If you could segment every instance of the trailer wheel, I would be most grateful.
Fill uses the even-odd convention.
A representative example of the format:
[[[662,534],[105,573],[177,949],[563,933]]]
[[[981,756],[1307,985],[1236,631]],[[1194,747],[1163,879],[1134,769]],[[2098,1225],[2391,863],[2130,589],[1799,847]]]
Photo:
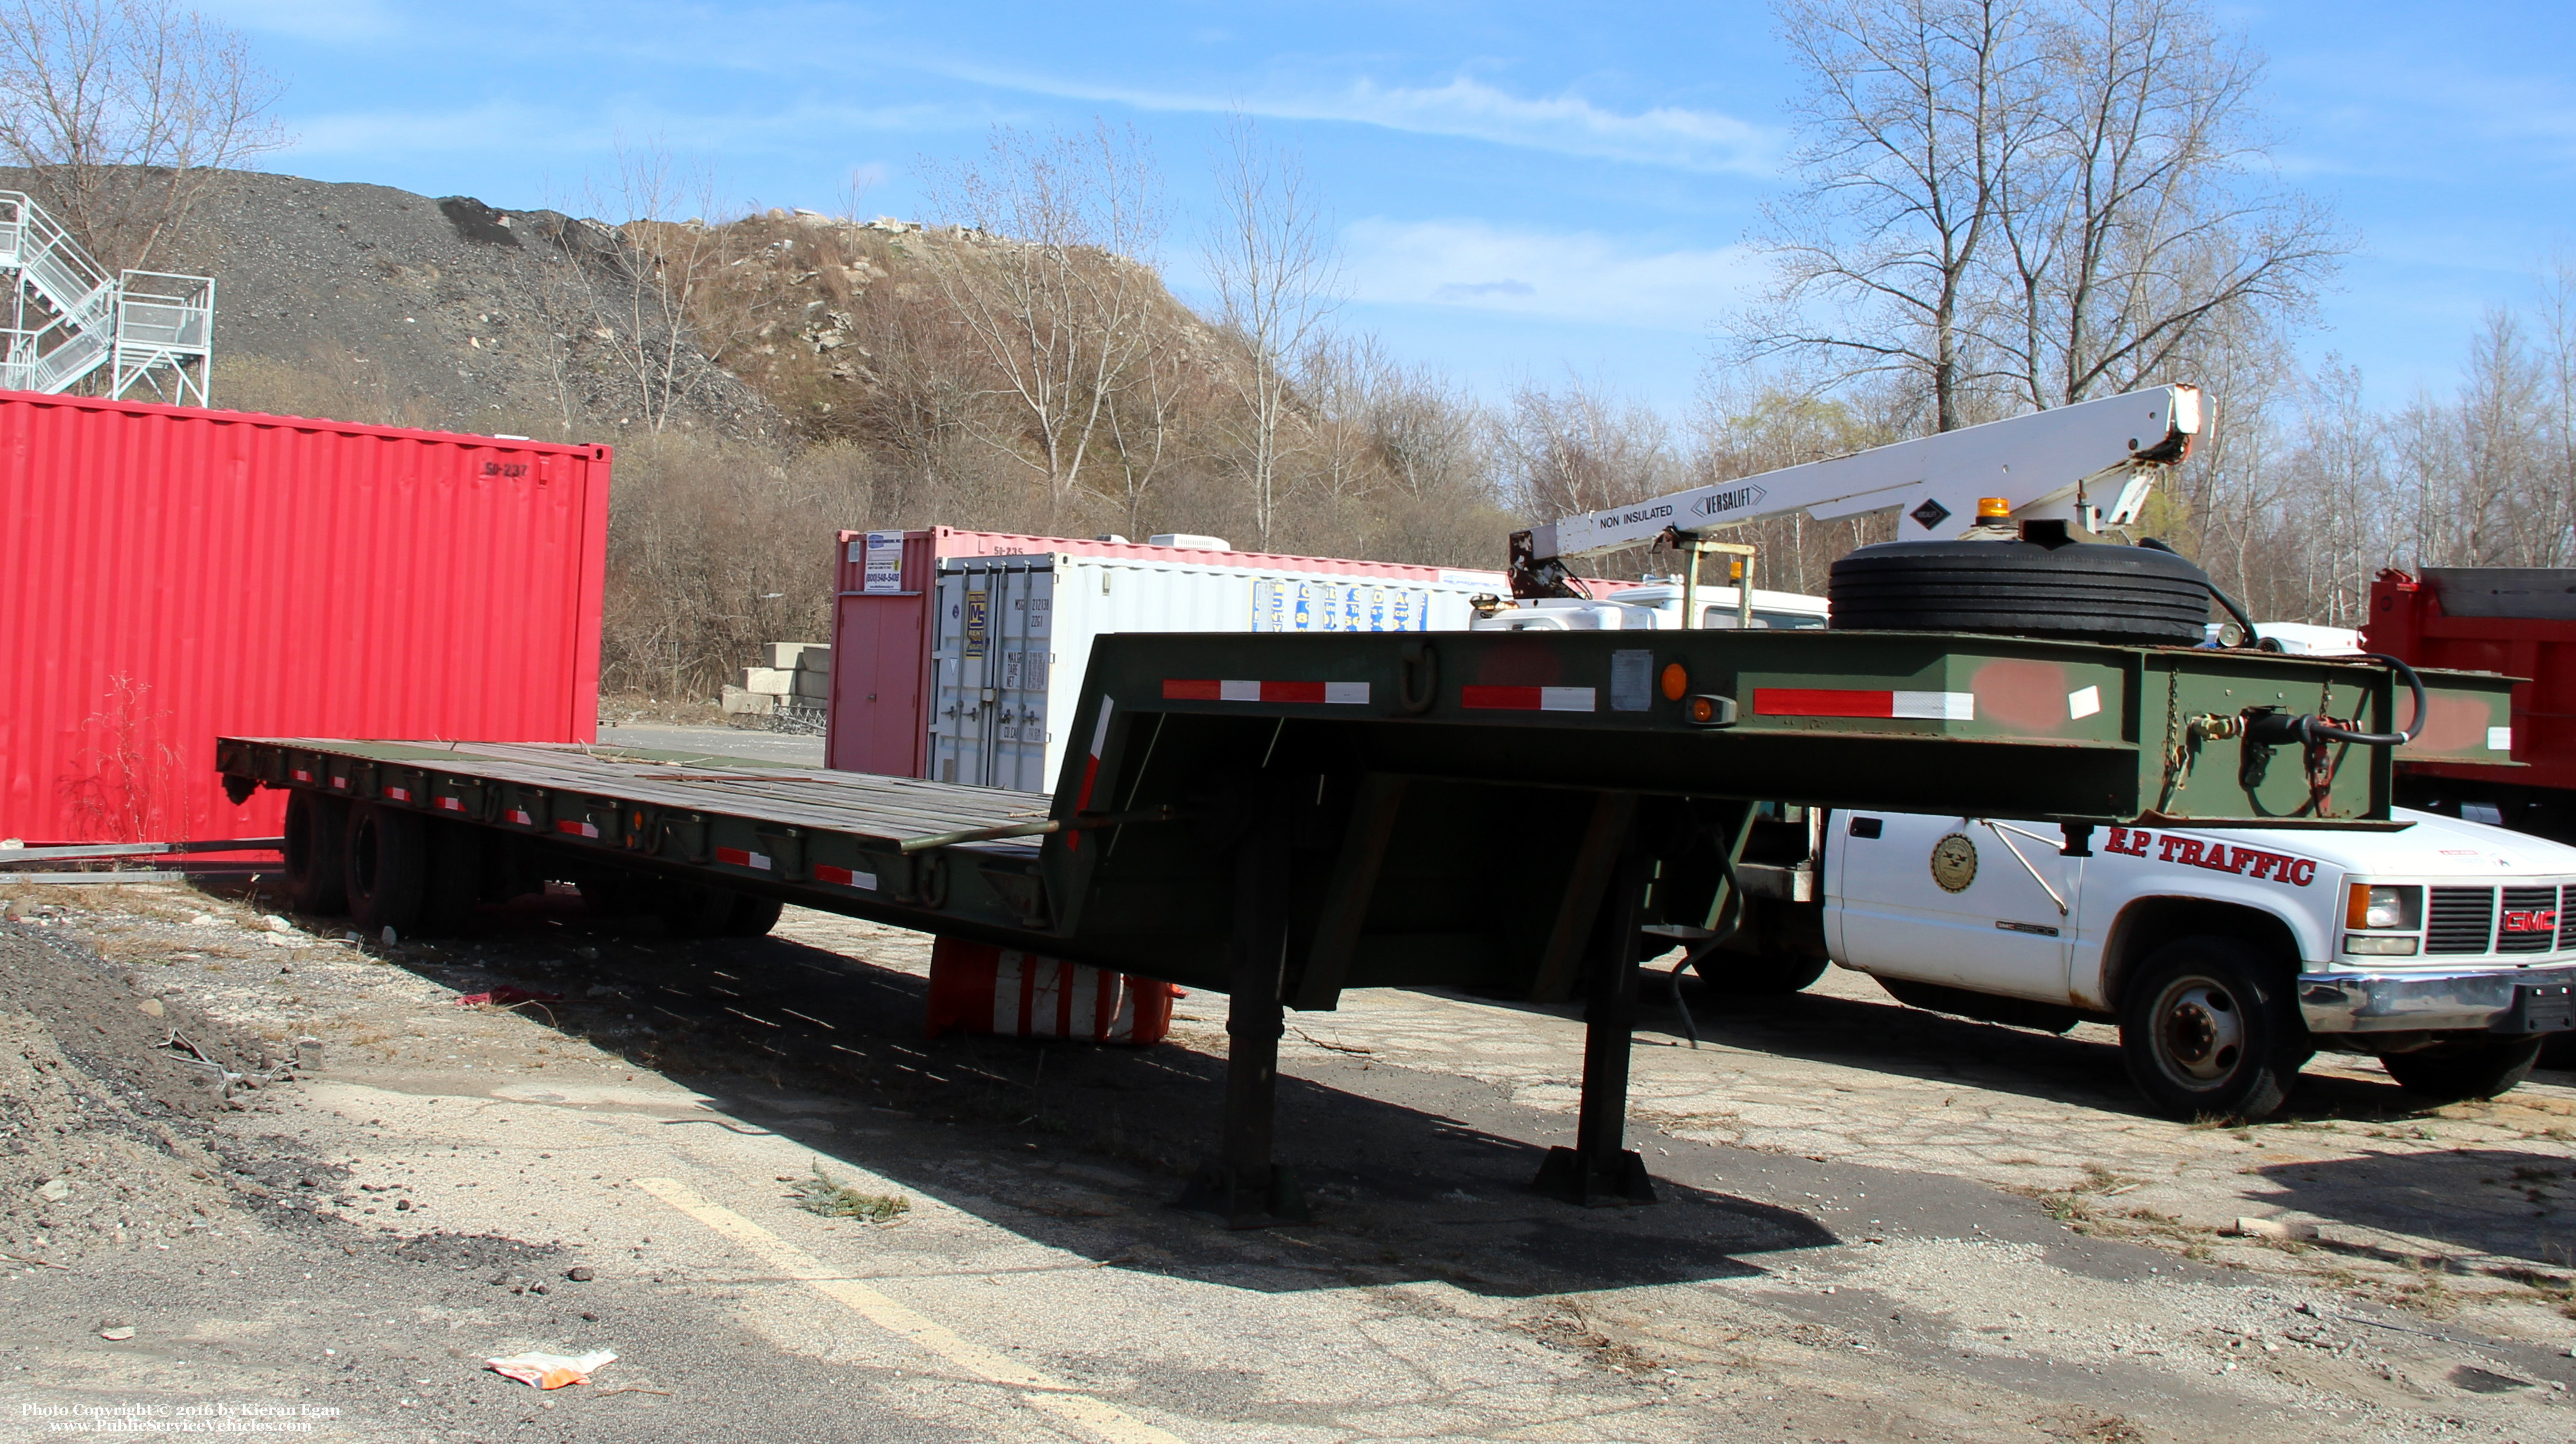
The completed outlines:
[[[2286,987],[2261,951],[2236,939],[2206,935],[2181,938],[2156,950],[2126,986],[2120,1009],[2121,1047],[2132,1082],[2161,1110],[2179,1118],[2263,1118],[2281,1106],[2310,1047]]]
[[[485,854],[483,830],[468,824],[432,820],[426,824],[426,873],[420,929],[430,935],[453,936],[473,932],[479,920],[478,911],[483,891]]]
[[[722,931],[724,936],[740,938],[756,938],[768,935],[782,916],[784,903],[777,899],[738,894]]]
[[[2535,1065],[2546,1041],[2545,1037],[2494,1040],[2484,1038],[2472,1043],[2443,1045],[2417,1052],[2387,1055],[2381,1059],[2390,1076],[2403,1088],[2426,1098],[2445,1103],[2496,1097],[2522,1084]]]
[[[1739,997],[1780,996],[1797,993],[1814,984],[1826,971],[1828,959],[1780,953],[1751,954],[1720,951],[1702,957],[1692,965],[1703,987],[1714,995]]]
[[[675,881],[658,886],[651,911],[662,921],[666,930],[674,937],[704,938],[728,935],[739,895],[728,890],[701,884]]]
[[[343,912],[347,906],[344,866],[345,834],[349,809],[346,800],[300,789],[290,793],[285,813],[283,854],[290,902],[298,913],[327,915]]]
[[[351,807],[345,835],[344,880],[352,920],[369,933],[390,926],[399,934],[415,930],[421,917],[428,875],[424,821],[418,815],[372,802],[357,802]]]
[[[2051,547],[2032,542],[1887,542],[1860,548],[1832,564],[1828,586],[1832,629],[1952,632],[2090,640],[2114,644],[2196,646],[2203,643],[2210,602],[2207,576],[2178,555],[2145,547],[2077,543]]]

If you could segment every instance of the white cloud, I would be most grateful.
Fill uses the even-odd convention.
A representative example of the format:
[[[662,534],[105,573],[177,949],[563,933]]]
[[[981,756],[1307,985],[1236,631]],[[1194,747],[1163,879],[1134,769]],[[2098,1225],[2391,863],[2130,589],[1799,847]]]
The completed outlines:
[[[1368,218],[1345,229],[1346,279],[1355,300],[1375,304],[1454,307],[1488,312],[1693,333],[1755,293],[1762,277],[1759,258],[1744,248],[1646,250],[1594,231],[1546,232],[1504,229],[1470,221],[1401,222]]]
[[[1661,106],[1632,113],[1609,110],[1573,94],[1527,99],[1464,75],[1433,87],[1388,86],[1363,78],[1332,88],[1279,88],[1239,96],[1101,85],[974,66],[928,66],[961,80],[1061,98],[1117,103],[1151,111],[1214,113],[1240,112],[1264,118],[1352,123],[1405,132],[1449,136],[1536,150],[1696,172],[1775,173],[1785,133],[1713,111]]]

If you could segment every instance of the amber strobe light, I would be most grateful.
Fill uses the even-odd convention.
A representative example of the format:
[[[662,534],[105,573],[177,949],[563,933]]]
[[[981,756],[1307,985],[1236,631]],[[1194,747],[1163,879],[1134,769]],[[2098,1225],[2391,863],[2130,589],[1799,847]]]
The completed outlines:
[[[1977,506],[1977,520],[1980,525],[2001,524],[2009,521],[2011,508],[2008,498],[1998,497],[1984,497],[1979,499]]]
[[[1680,701],[1688,691],[1688,675],[1685,667],[1679,662],[1671,662],[1663,669],[1660,676],[1661,693],[1667,701]]]

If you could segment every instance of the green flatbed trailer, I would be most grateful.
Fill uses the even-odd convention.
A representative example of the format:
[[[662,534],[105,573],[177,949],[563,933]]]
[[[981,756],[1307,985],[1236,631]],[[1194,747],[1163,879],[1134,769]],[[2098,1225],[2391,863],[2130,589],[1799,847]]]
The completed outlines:
[[[2079,854],[2097,826],[2145,821],[2284,828],[2389,826],[2389,748],[2265,744],[2248,718],[2309,713],[2382,733],[2413,712],[2384,666],[2279,655],[1905,632],[1691,632],[1105,636],[1095,644],[1062,777],[1053,796],[597,747],[223,738],[217,763],[238,797],[267,786],[348,799],[387,836],[432,830],[445,843],[383,854],[429,874],[410,895],[471,892],[462,872],[505,849],[550,878],[636,874],[996,944],[1229,994],[1231,1050],[1223,1150],[1184,1199],[1241,1227],[1303,1216],[1292,1172],[1272,1165],[1270,1126],[1283,1007],[1330,1009],[1345,988],[1446,985],[1550,1003],[1587,990],[1584,1094],[1576,1147],[1554,1149],[1538,1186],[1581,1203],[1652,1198],[1640,1157],[1624,1147],[1624,1110],[1640,938],[1709,939],[1740,910],[1733,872],[1761,801],[2055,820]],[[2510,678],[2427,673],[2427,725],[2408,758],[2488,758],[2489,728],[2507,726]]]

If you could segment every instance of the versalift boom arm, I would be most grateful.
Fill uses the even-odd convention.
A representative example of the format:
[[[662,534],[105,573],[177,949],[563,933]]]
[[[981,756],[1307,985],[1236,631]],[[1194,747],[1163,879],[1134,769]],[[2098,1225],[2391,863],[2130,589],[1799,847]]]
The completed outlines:
[[[2133,523],[2158,471],[2183,459],[2201,425],[2201,393],[2192,386],[2166,385],[1989,423],[1685,491],[1633,505],[1574,515],[1512,536],[1511,570],[1516,596],[1569,596],[1566,560],[1651,542],[1669,532],[1686,536],[1798,511],[1824,520],[1890,508],[1901,510],[1900,532],[1910,537],[1953,537],[1974,526],[1979,498],[2004,496],[2015,519],[2064,519],[2090,530]]]

